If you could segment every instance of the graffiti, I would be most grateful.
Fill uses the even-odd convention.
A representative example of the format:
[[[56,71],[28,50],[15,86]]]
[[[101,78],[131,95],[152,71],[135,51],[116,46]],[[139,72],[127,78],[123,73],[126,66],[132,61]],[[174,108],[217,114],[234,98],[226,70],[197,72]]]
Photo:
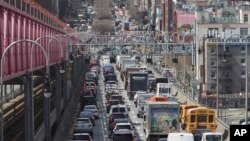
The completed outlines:
[[[156,109],[151,109],[151,114],[152,116],[151,121],[152,119],[151,126],[151,131],[154,133],[163,133],[176,132],[178,129],[178,108],[163,108],[165,109],[158,108],[154,108]]]
[[[193,4],[183,4],[182,7],[182,9],[193,10],[197,9],[195,8],[197,7]]]

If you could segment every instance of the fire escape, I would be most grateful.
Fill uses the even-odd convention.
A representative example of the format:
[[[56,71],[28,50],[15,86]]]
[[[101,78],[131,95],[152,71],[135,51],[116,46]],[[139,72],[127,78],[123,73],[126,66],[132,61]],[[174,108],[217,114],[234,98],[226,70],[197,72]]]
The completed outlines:
[[[224,94],[231,94],[232,92],[232,87],[233,89],[232,83],[233,85],[232,80],[233,71],[232,66],[233,65],[232,62],[233,60],[232,55],[229,50],[224,51],[226,52],[219,52],[218,59],[218,73],[219,89],[219,93]]]

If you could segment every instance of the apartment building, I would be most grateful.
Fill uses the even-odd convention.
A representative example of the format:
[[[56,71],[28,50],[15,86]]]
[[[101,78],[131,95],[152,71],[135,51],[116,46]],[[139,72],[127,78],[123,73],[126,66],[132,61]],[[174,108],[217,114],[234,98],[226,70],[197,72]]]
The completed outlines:
[[[200,99],[203,100],[205,98],[209,100],[211,105],[215,106],[216,97],[218,90],[220,101],[219,105],[230,107],[244,107],[244,97],[246,84],[246,80],[247,74],[250,75],[246,71],[246,67],[250,70],[248,58],[246,61],[246,56],[250,57],[248,52],[246,52],[246,39],[240,39],[240,36],[244,36],[249,35],[250,31],[250,5],[240,0],[236,5],[228,2],[229,1],[223,1],[223,7],[217,8],[203,9],[203,11],[199,11],[196,13],[197,23],[197,32],[196,34],[199,38],[197,42],[198,43],[196,55],[196,67],[197,71],[196,77],[200,83],[202,92]],[[248,50],[250,50],[250,42],[247,46]],[[248,84],[248,90],[250,86]]]

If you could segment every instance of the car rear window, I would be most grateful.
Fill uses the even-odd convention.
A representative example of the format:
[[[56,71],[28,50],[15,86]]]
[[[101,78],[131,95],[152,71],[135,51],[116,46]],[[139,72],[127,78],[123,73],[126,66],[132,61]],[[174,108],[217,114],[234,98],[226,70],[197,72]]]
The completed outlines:
[[[132,141],[133,139],[133,135],[131,134],[126,133],[122,134],[124,133],[120,133],[118,134],[114,134],[113,136],[113,140],[116,141]]]
[[[74,135],[73,138],[73,140],[90,140],[89,136],[87,135]]]

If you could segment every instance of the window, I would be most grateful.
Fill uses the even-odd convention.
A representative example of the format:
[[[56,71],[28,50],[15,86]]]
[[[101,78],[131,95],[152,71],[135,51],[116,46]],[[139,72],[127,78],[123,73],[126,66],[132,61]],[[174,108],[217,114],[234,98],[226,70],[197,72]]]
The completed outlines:
[[[195,122],[195,115],[191,115],[191,123]]]
[[[248,35],[248,28],[240,28],[240,35],[244,36]]]
[[[211,48],[210,51],[211,54],[215,54],[216,50],[215,52],[215,48]]]
[[[212,91],[216,89],[216,84],[212,83],[211,85],[211,89]]]
[[[245,78],[245,74],[246,74],[245,70],[242,70],[241,73],[241,78]]]
[[[246,50],[245,46],[242,46],[241,49],[242,54],[244,51],[245,53],[245,48]]]
[[[216,58],[211,58],[211,66],[216,66],[217,61]]]
[[[244,14],[244,23],[247,23],[248,21],[248,14]]]
[[[245,58],[241,58],[240,62],[241,64],[241,66],[246,66],[246,65],[245,61],[246,62]]]
[[[225,50],[226,53],[229,53],[230,51],[230,47],[226,47]]]
[[[225,76],[226,78],[230,78],[230,72],[226,71],[228,72],[225,72]]]
[[[212,79],[216,79],[216,72],[214,71],[211,72],[211,77]]]

